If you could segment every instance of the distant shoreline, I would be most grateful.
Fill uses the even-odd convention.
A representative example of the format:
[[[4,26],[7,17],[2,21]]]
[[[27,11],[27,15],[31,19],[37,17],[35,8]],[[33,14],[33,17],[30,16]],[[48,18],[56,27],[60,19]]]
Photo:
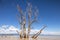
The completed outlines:
[[[19,34],[0,34],[0,36],[19,36]]]
[[[19,36],[19,34],[0,34],[0,36]],[[41,34],[41,35],[38,36],[60,36],[60,35],[48,35]],[[31,37],[33,34],[30,34]]]

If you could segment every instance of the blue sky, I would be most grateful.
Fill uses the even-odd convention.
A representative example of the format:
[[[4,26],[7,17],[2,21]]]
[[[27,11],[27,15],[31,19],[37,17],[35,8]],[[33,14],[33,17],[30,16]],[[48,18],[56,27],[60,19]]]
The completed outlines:
[[[33,28],[37,29],[41,29],[43,27],[41,26],[45,24],[46,25],[47,25],[46,29],[44,30],[56,32],[60,32],[60,1],[58,0],[31,0],[28,2],[31,2],[33,6],[37,6],[39,10],[38,21],[40,22],[38,23],[33,24]],[[13,25],[17,27],[18,29],[19,27],[19,25],[16,15],[19,13],[16,6],[18,3],[22,8],[24,11],[25,9],[26,3],[25,5],[26,1],[22,0],[24,1],[20,0],[0,0],[0,26],[3,25]],[[35,24],[36,24],[36,25],[35,26]]]

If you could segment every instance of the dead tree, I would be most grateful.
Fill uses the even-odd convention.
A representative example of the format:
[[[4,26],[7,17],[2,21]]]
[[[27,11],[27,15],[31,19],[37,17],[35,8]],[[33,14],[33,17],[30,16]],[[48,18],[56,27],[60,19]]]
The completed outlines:
[[[38,20],[37,19],[38,10],[35,6],[34,11],[33,13],[32,4],[31,3],[27,3],[27,5],[26,10],[27,8],[26,13],[27,14],[29,15],[25,15],[25,14],[21,7],[18,5],[17,6],[19,12],[18,19],[20,25],[21,31],[20,32],[16,31],[19,33],[21,39],[22,38],[29,38],[29,34],[31,29],[31,25]],[[38,36],[46,26],[44,26],[41,30],[32,36],[32,38],[37,38]],[[27,21],[28,23],[28,32],[26,34],[26,27]],[[28,21],[27,20],[26,16],[28,16]],[[33,16],[33,20],[32,18]]]
[[[23,38],[29,37],[29,35],[31,28],[32,22],[33,24],[36,20],[38,11],[37,13],[37,9],[35,9],[34,15],[34,19],[32,20],[31,21],[32,17],[32,6],[29,2],[27,5],[27,11],[26,9],[28,16],[28,33],[26,35],[26,26],[25,28],[26,24],[26,16],[22,14],[24,14],[24,13],[22,9],[18,4],[17,6],[18,10],[20,14],[21,15],[18,15],[19,18],[18,19],[21,26],[21,33],[23,34],[20,34],[20,37],[25,37]]]

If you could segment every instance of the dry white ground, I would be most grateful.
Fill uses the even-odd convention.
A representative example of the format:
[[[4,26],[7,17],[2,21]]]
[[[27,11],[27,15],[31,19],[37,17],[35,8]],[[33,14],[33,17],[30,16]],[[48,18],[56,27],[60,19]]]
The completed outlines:
[[[30,38],[29,40],[60,40],[60,36],[40,36],[36,39],[34,39]],[[15,36],[0,36],[0,40],[27,40],[29,39],[20,39],[19,37]]]

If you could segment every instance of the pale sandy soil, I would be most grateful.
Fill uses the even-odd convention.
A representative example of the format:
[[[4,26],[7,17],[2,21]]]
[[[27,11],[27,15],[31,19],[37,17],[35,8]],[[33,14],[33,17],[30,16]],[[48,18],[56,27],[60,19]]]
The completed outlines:
[[[60,36],[40,36],[36,39],[34,39],[30,38],[29,40],[60,40]],[[27,40],[29,39],[20,39],[19,37],[15,36],[0,36],[0,40]]]

